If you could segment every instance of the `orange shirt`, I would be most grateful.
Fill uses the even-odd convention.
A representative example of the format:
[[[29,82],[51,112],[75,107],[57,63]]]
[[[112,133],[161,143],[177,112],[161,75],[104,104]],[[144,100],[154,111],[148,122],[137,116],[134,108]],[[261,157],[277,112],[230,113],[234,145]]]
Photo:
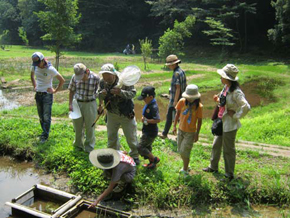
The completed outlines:
[[[179,128],[181,130],[185,132],[196,132],[197,126],[197,120],[198,118],[202,118],[202,108],[203,106],[200,102],[197,111],[195,107],[192,108],[192,115],[190,124],[188,124],[187,120],[190,114],[190,112],[189,112],[185,115],[183,115],[183,113],[188,107],[189,106],[185,105],[186,100],[187,99],[184,98],[180,99],[176,106],[176,110],[181,111],[180,115]]]

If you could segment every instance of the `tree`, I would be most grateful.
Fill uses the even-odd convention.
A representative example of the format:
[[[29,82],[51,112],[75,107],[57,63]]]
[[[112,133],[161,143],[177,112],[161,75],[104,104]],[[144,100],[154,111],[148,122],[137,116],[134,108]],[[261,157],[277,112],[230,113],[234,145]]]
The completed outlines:
[[[40,21],[41,29],[47,33],[40,38],[46,41],[50,41],[49,47],[52,52],[55,52],[56,56],[56,63],[55,65],[58,70],[59,63],[59,59],[61,55],[61,48],[67,47],[71,47],[75,43],[81,40],[81,34],[75,34],[73,29],[78,22],[81,15],[77,15],[78,4],[78,0],[38,0],[45,5],[45,11],[40,11],[36,13]]]
[[[0,0],[0,33],[4,31],[4,30],[8,30],[9,31],[8,35],[6,35],[7,38],[6,43],[11,43],[9,44],[16,43],[19,41],[18,31],[18,27],[20,22],[20,18],[19,13],[16,6],[17,6],[17,3],[14,3],[17,1],[7,0]]]
[[[234,44],[235,43],[231,42],[234,37],[231,29],[225,27],[223,23],[220,21],[210,17],[207,17],[205,21],[210,27],[212,29],[208,30],[204,30],[203,32],[207,35],[211,37],[211,44],[215,46],[218,45],[218,46],[222,46],[222,53],[226,52],[225,51],[225,47],[228,46],[233,46]]]
[[[173,29],[169,29],[169,28],[165,31],[163,36],[160,37],[159,42],[159,51],[158,55],[163,58],[171,54],[175,54],[180,56],[183,55],[182,48],[183,50],[184,44],[184,38],[186,37],[190,37],[192,34],[190,30],[194,25],[195,23],[195,17],[193,16],[189,16],[182,22],[178,22],[177,19],[174,23],[174,27]]]
[[[28,41],[26,32],[23,27],[19,27],[18,29],[19,33],[19,37],[22,39],[26,46],[30,45],[29,44],[29,39]]]
[[[147,58],[149,58],[152,53],[152,40],[148,40],[147,36],[144,41],[144,38],[143,40],[139,40],[141,49],[141,51],[144,63],[144,68],[145,70],[149,69],[146,67],[148,66],[147,63]]]
[[[285,45],[289,46],[290,44],[290,0],[277,0],[276,2],[272,1],[271,3],[274,8],[275,8],[276,12],[276,20],[277,24],[273,28],[268,30],[268,36],[271,41],[278,45]]]
[[[4,30],[2,34],[0,34],[0,45],[2,50],[5,50],[5,46],[7,43],[7,37],[9,33],[9,30]]]

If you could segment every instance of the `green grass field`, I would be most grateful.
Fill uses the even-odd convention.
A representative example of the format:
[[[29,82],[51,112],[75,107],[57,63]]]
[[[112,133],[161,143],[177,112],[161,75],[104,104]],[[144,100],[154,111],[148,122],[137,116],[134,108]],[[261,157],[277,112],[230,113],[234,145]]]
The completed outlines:
[[[152,152],[161,158],[160,166],[155,171],[147,171],[140,166],[133,185],[135,191],[124,196],[126,202],[138,201],[141,206],[149,204],[157,208],[180,208],[198,204],[204,204],[209,202],[213,205],[239,203],[245,207],[252,203],[284,205],[290,205],[290,179],[290,163],[288,158],[275,157],[260,154],[254,151],[237,151],[236,179],[230,184],[218,181],[223,178],[224,166],[222,158],[220,162],[220,174],[204,174],[201,169],[209,164],[210,154],[210,148],[204,147],[199,143],[195,144],[191,156],[190,166],[192,170],[189,177],[181,178],[178,172],[182,165],[182,161],[176,151],[176,141],[155,139]],[[239,77],[242,88],[253,83],[253,93],[263,97],[263,101],[253,108],[245,118],[241,120],[243,126],[238,132],[237,139],[274,144],[285,146],[290,146],[290,134],[289,125],[290,119],[289,90],[290,74],[289,65],[280,61],[271,60],[254,63],[240,59],[230,59],[225,62],[216,61],[212,58],[191,59],[187,57],[186,61],[182,62],[181,66],[187,73],[189,79],[188,83],[198,84],[202,96],[206,96],[210,92],[222,89],[216,69],[222,67],[228,63],[235,63],[240,69]],[[65,170],[71,178],[73,183],[81,192],[100,194],[108,184],[101,175],[101,171],[91,166],[87,153],[74,151],[72,145],[74,134],[70,120],[63,120],[55,122],[52,126],[50,140],[44,144],[39,144],[37,136],[40,132],[40,126],[37,120],[31,118],[37,115],[36,106],[28,106],[9,111],[0,111],[0,150],[2,154],[9,154],[34,160],[50,171],[58,173]],[[148,63],[151,70],[144,72],[141,55],[127,56],[120,54],[99,54],[80,52],[66,52],[61,59],[59,71],[69,82],[73,72],[73,65],[81,61],[94,72],[98,72],[103,64],[110,62],[118,65],[120,71],[129,65],[138,65],[142,71],[142,77],[136,86],[139,95],[142,87],[148,84],[153,84],[156,88],[157,94],[167,93],[170,82],[171,72],[165,69],[163,63],[153,62]],[[12,46],[9,51],[0,53],[0,76],[5,78],[7,82],[20,79],[19,84],[30,85],[30,76],[31,54],[35,51],[42,51],[53,63],[53,55],[48,51],[41,49],[27,48],[19,46]],[[64,100],[53,104],[53,117],[60,118],[68,117],[68,101]],[[106,147],[106,132],[97,132],[96,135],[98,139],[95,148]],[[201,133],[211,137],[210,130],[211,121],[207,118],[203,120]],[[121,142],[128,151],[124,137]],[[164,119],[158,127],[163,130]],[[104,124],[104,120],[100,120],[99,124]],[[205,102],[203,107],[210,107]],[[137,128],[141,128],[140,122]]]

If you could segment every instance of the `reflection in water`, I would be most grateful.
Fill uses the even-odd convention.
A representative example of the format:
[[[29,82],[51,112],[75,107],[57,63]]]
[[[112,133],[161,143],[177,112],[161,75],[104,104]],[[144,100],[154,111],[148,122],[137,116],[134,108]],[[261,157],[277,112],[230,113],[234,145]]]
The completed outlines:
[[[1,89],[0,92],[0,111],[3,110],[11,110],[19,107],[20,106],[16,103],[8,100],[7,99],[3,94]]]
[[[38,172],[33,169],[33,163],[19,162],[13,161],[8,157],[0,157],[0,214],[0,218],[8,217],[11,212],[11,207],[4,206],[6,201],[11,201],[11,199],[18,196],[39,182],[39,178],[37,174]]]

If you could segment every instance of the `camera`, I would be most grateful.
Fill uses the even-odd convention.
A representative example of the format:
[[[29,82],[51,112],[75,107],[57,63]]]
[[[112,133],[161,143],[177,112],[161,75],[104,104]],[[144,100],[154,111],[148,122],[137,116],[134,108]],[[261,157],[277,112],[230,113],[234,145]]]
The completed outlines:
[[[226,96],[225,96],[221,94],[221,96],[219,98],[219,106],[222,107],[226,105]]]

